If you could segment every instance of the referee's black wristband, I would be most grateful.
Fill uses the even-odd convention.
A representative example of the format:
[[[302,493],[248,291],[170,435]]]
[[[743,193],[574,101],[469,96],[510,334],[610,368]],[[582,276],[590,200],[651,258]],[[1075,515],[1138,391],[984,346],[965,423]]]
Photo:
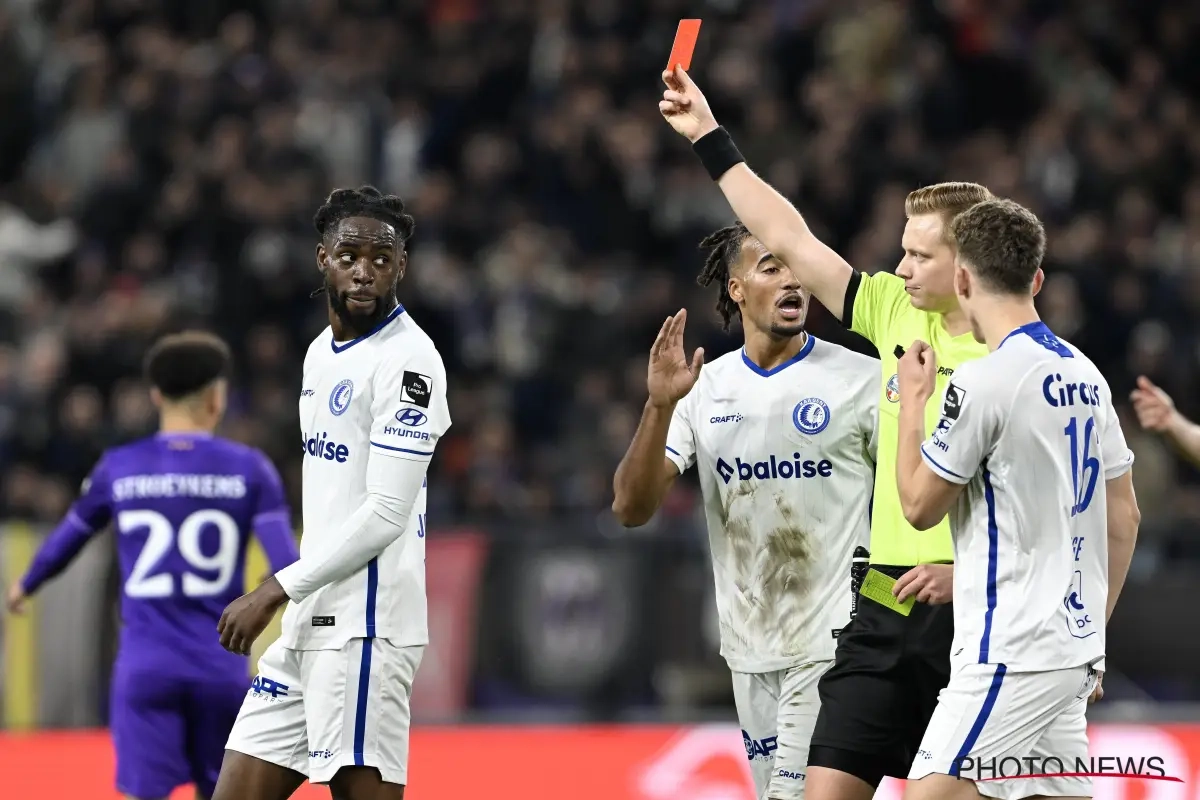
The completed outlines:
[[[719,127],[706,134],[693,143],[693,149],[714,182],[719,180],[727,171],[745,160],[735,145],[729,132],[723,127]]]

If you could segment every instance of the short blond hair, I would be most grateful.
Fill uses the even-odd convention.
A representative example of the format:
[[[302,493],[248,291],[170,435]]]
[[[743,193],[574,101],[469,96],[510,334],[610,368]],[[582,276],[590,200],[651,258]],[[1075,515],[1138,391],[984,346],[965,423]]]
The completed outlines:
[[[985,187],[977,183],[965,182],[945,182],[923,187],[910,192],[905,201],[905,209],[906,217],[911,218],[918,215],[935,214],[941,215],[945,227],[944,236],[947,242],[954,244],[949,225],[956,216],[979,203],[995,199],[994,195]]]

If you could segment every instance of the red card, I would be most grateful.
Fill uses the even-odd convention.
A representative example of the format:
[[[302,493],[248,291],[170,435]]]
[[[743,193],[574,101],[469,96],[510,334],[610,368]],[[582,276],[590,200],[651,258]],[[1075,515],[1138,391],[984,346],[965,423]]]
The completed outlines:
[[[689,70],[694,50],[696,45],[701,24],[701,19],[681,19],[679,24],[666,69],[672,72],[677,65],[681,66],[685,71]]]

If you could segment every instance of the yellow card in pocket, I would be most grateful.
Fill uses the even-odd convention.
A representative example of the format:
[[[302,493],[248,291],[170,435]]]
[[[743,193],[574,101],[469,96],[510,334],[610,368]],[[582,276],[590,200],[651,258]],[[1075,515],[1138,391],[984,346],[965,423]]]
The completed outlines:
[[[903,602],[898,601],[892,592],[896,580],[872,568],[867,572],[860,590],[860,595],[876,602],[904,616],[908,616],[915,602],[915,597],[910,597]]]

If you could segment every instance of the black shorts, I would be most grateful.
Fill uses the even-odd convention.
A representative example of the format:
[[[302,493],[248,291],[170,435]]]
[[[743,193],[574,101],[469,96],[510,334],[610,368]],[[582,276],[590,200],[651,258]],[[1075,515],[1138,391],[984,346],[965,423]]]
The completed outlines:
[[[811,744],[808,766],[826,767],[853,774],[876,786],[884,775],[906,778],[941,691],[950,678],[950,653],[953,637],[953,613],[951,604],[933,606],[915,602],[908,617],[860,595],[854,620],[839,635],[834,664],[819,681],[820,708]],[[912,568],[874,565],[870,567],[896,579]]]

